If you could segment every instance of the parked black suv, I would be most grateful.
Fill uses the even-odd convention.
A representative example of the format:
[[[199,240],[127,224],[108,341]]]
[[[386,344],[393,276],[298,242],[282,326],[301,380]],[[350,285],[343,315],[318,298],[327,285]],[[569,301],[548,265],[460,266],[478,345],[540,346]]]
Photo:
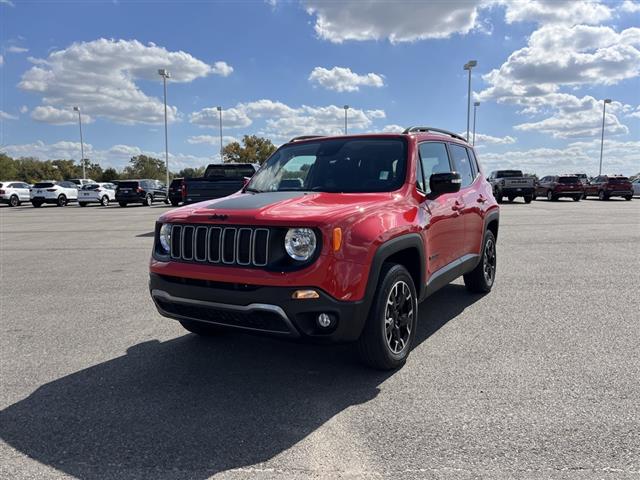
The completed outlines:
[[[177,207],[183,200],[183,178],[174,178],[171,182],[169,188],[169,200],[172,206]]]
[[[131,203],[141,203],[146,206],[150,206],[155,200],[162,200],[167,201],[166,188],[162,183],[156,180],[145,179],[139,180],[122,180],[118,181],[118,185],[116,191],[116,200],[122,208]]]

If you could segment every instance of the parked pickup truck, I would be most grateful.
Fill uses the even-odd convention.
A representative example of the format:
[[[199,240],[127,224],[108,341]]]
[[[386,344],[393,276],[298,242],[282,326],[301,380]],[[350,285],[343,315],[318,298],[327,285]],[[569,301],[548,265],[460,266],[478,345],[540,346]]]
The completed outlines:
[[[243,163],[210,164],[206,169],[203,177],[195,178],[184,178],[182,185],[182,201],[186,204],[225,197],[239,191],[244,186],[245,178],[252,177],[256,170],[256,168],[253,164]]]
[[[532,202],[534,191],[534,177],[525,177],[521,170],[498,170],[492,172],[488,180],[492,186],[494,196],[498,202],[502,202],[505,195],[511,203],[516,197],[522,196],[526,204]]]

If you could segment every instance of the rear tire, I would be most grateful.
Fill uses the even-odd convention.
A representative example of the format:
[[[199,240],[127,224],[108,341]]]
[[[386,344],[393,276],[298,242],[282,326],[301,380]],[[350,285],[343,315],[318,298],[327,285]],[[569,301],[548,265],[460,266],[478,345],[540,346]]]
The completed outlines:
[[[57,206],[59,207],[63,207],[67,205],[67,199],[65,195],[63,194],[61,194],[57,199]]]
[[[125,202],[118,202],[120,207],[125,208],[123,207],[127,207],[127,203]]]
[[[528,195],[530,196],[526,196],[525,195],[524,200],[526,204],[532,203],[531,202],[535,197],[532,195]]]
[[[476,293],[488,293],[492,288],[495,280],[497,261],[496,239],[492,231],[486,230],[480,261],[476,267],[470,272],[463,276],[466,288],[471,292]]]
[[[20,205],[20,201],[18,196],[16,195],[12,195],[9,200],[9,206],[12,207],[16,207]]]
[[[79,206],[82,207],[86,207],[87,205],[87,203],[85,202],[79,202]]]
[[[576,196],[574,198],[573,196],[573,200],[576,202],[579,202],[581,200],[581,196]]]
[[[609,200],[609,196],[602,190],[601,190],[598,195],[598,197],[601,201],[605,201]]]
[[[626,201],[630,201],[632,200],[632,196],[630,195],[628,196],[626,196],[624,197]]]
[[[179,320],[180,324],[187,330],[192,333],[196,334],[200,336],[215,336],[222,332],[222,328],[212,324],[207,324],[203,322],[192,321],[184,320]]]
[[[143,204],[145,206],[151,206],[153,202],[153,198],[151,194],[147,194],[144,199]]]
[[[171,200],[171,205],[175,207],[178,207],[179,205],[179,201],[173,200]]]
[[[556,199],[551,191],[552,190],[549,190],[546,196],[548,201],[555,201]]]
[[[105,207],[107,207],[109,204],[109,199],[107,195],[105,195],[101,198],[100,203],[101,205]]]
[[[404,365],[412,347],[415,336],[418,310],[416,290],[411,276],[404,266],[398,264],[386,263],[382,267],[373,303],[363,330],[357,342],[357,347],[361,360],[370,367],[381,370],[391,370],[396,369]]]
[[[43,205],[42,204],[41,202],[37,202],[33,201],[31,202],[33,206],[33,207],[38,208],[39,208]]]
[[[513,203],[513,202],[515,199],[515,197],[511,196],[509,196],[508,199],[509,202],[512,203]]]

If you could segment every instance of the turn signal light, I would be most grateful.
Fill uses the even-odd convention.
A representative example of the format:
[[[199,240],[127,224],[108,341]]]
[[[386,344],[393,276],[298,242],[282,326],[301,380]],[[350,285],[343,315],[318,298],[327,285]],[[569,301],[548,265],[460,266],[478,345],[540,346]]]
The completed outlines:
[[[319,298],[319,293],[314,290],[297,290],[292,294],[292,298],[295,299],[315,299]]]
[[[332,240],[333,251],[337,251],[340,249],[342,241],[342,233],[341,228],[337,227],[333,229]]]

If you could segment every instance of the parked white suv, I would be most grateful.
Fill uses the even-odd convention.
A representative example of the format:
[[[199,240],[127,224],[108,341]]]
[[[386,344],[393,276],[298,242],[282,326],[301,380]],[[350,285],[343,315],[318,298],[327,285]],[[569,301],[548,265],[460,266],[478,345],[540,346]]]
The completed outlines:
[[[78,191],[75,183],[68,181],[43,181],[35,184],[31,189],[30,196],[32,205],[37,208],[46,203],[55,204],[61,207],[65,206],[71,201],[77,201],[78,195]]]
[[[19,206],[21,202],[25,202],[30,200],[30,192],[29,194],[30,185],[26,183],[17,181],[2,181],[0,184],[0,203],[5,203],[12,207]]]
[[[74,183],[78,189],[90,184],[94,184],[98,183],[91,179],[87,179],[81,178],[83,179],[70,179],[67,181]]]
[[[78,202],[81,208],[90,203],[99,203],[103,206],[108,206],[110,201],[115,200],[115,195],[116,185],[111,183],[97,183],[93,184],[84,185],[78,193]]]

